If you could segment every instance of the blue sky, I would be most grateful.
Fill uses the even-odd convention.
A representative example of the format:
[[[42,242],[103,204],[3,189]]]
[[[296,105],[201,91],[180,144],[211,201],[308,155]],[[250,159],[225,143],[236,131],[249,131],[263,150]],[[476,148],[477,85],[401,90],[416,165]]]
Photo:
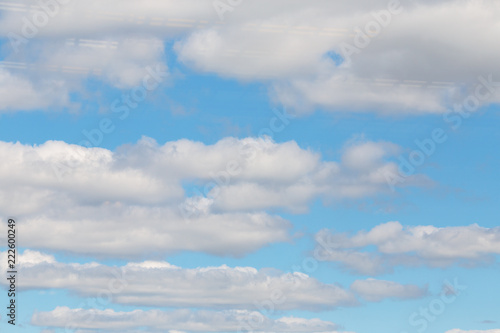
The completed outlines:
[[[1,332],[244,332],[499,333],[497,272],[499,268],[500,232],[497,220],[498,195],[497,154],[500,90],[498,33],[499,5],[491,1],[364,1],[344,2],[284,0],[262,1],[125,1],[25,1],[0,2],[0,166],[1,269],[7,271],[7,218],[17,219],[18,271],[16,326],[10,325],[4,310],[0,315]],[[2,284],[2,304],[9,304],[5,279]]]

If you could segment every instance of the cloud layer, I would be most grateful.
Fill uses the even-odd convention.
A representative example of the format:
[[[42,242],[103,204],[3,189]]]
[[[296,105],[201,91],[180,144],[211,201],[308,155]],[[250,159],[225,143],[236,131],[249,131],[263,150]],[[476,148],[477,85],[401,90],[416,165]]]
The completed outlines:
[[[72,291],[83,297],[99,297],[117,304],[141,306],[214,309],[233,309],[270,311],[295,310],[318,311],[331,309],[341,306],[352,306],[357,304],[357,300],[351,292],[336,285],[323,283],[302,273],[283,273],[271,270],[260,270],[250,267],[238,267],[232,268],[225,266],[188,269],[174,266],[166,262],[148,261],[135,263],[131,262],[124,266],[114,267],[93,263],[86,264],[64,263],[57,262],[52,256],[35,251],[28,250],[18,258],[23,272],[23,279],[19,281],[19,287],[25,289],[64,289]],[[6,252],[1,252],[0,257],[7,263]]]
[[[0,210],[22,219],[23,241],[26,247],[64,251],[88,255],[123,257],[143,257],[147,254],[162,254],[185,250],[198,251],[227,256],[241,256],[272,243],[290,240],[290,223],[278,216],[267,213],[268,209],[282,209],[297,213],[307,211],[310,202],[318,197],[326,201],[371,198],[390,193],[386,175],[397,173],[397,165],[389,159],[400,150],[393,144],[382,142],[364,142],[345,147],[341,161],[323,161],[318,153],[301,148],[293,141],[279,144],[267,139],[248,138],[244,139],[226,138],[212,145],[186,140],[180,140],[159,145],[151,139],[145,138],[138,143],[122,147],[114,152],[99,148],[89,148],[53,141],[37,146],[0,142],[0,156],[11,162],[0,167],[0,179],[4,185],[0,191]],[[44,230],[58,230],[54,234]]]
[[[200,311],[180,310],[168,312],[159,310],[135,310],[131,312],[117,312],[111,309],[97,310],[72,309],[65,307],[58,307],[50,312],[35,312],[31,321],[33,325],[57,328],[65,328],[96,329],[100,332],[136,332],[141,329],[146,328],[148,332],[163,332],[167,330],[171,333],[182,331],[191,332],[236,332],[240,331],[271,332],[319,332],[336,333],[337,324],[317,319],[307,319],[292,317],[284,317],[277,319],[271,319],[264,316],[259,312],[255,312],[240,310],[230,310],[218,312],[210,311]]]
[[[480,76],[492,75],[495,81],[500,80],[500,70],[497,64],[500,5],[491,1],[386,1],[358,1],[349,5],[322,0],[305,1],[275,0],[272,5],[262,0],[248,1],[221,9],[208,0],[186,0],[179,4],[153,1],[128,2],[108,1],[105,5],[95,0],[63,4],[48,22],[37,28],[37,33],[19,46],[28,49],[34,45],[44,50],[34,64],[46,64],[48,59],[59,64],[75,64],[74,59],[78,59],[78,65],[84,67],[98,64],[103,71],[105,81],[115,86],[124,87],[137,81],[139,70],[145,63],[162,60],[156,47],[129,42],[127,38],[164,42],[175,40],[173,49],[179,61],[202,73],[214,73],[223,77],[264,82],[269,88],[270,97],[301,112],[319,108],[335,111],[372,111],[381,113],[412,114],[442,113],[474,92]],[[0,33],[6,37],[13,33],[23,37],[23,28],[37,10],[31,12],[21,3],[12,11],[7,10],[0,20]],[[98,47],[75,49],[71,44],[78,40],[93,41],[98,37],[109,43],[116,43],[122,51],[113,56],[118,60],[105,65],[112,52]],[[481,105],[500,101],[498,88]],[[21,60],[21,52],[8,57],[9,62]],[[25,109],[33,106],[21,104],[17,108]],[[38,5],[33,1],[24,1],[31,5]]]
[[[327,261],[338,262],[344,267],[354,272],[367,275],[375,275],[390,271],[396,266],[416,266],[425,265],[431,267],[444,267],[456,264],[468,265],[484,263],[494,260],[494,255],[500,254],[500,228],[484,228],[477,225],[438,228],[433,226],[426,226],[404,227],[398,222],[390,222],[376,226],[369,231],[361,231],[351,236],[347,234],[335,233],[325,229],[319,232],[316,236],[318,256]],[[376,251],[361,251],[365,248],[375,245]]]

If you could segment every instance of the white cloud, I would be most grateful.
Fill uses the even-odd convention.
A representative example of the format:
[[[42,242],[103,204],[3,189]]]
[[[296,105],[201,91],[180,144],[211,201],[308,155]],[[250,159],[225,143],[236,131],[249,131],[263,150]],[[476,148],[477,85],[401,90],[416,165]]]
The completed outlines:
[[[357,305],[357,301],[352,293],[336,285],[323,283],[304,274],[270,272],[249,267],[202,267],[190,269],[173,266],[168,263],[147,261],[142,263],[129,263],[124,266],[107,266],[96,263],[81,264],[56,262],[45,254],[32,251],[27,251],[19,257],[19,269],[22,269],[23,277],[19,282],[19,287],[25,289],[66,289],[74,292],[83,297],[99,297],[117,304],[141,306],[188,308],[256,310],[260,306],[269,310],[269,302],[275,311],[300,309],[301,310],[316,311],[332,309],[337,307]],[[3,251],[0,255],[3,260],[1,266],[5,266],[7,254]]]
[[[366,300],[373,302],[378,302],[387,299],[410,299],[419,298],[425,296],[427,292],[427,288],[421,288],[415,285],[403,285],[393,281],[378,280],[370,278],[366,280],[357,280],[352,283],[350,287],[351,290]]]
[[[56,261],[54,256],[27,249],[18,258],[18,263],[22,265],[22,266],[26,268],[35,266],[43,264],[54,264]],[[8,258],[5,256],[5,252],[1,252],[2,257]],[[6,268],[8,267],[3,267]]]
[[[104,203],[97,207],[77,207],[66,209],[53,209],[39,215],[21,218],[26,231],[23,235],[23,243],[35,248],[48,248],[53,250],[102,257],[145,257],[149,255],[164,255],[179,251],[197,251],[222,256],[240,257],[270,244],[289,240],[290,223],[280,217],[263,213],[213,213],[185,220],[177,207],[167,208]],[[54,233],[47,233],[46,230],[58,230]]]
[[[211,1],[187,0],[181,2],[127,1],[110,0],[105,3],[95,0],[73,1],[52,18],[46,26],[40,28],[36,38],[48,46],[53,40],[106,38],[106,40],[121,42],[128,38],[165,41],[176,40],[175,47],[179,60],[201,72],[210,72],[229,78],[264,81],[269,84],[271,96],[283,104],[302,110],[321,108],[336,111],[373,111],[382,113],[413,114],[443,113],[456,102],[461,101],[476,88],[478,77],[492,74],[495,81],[500,81],[500,71],[496,61],[500,46],[496,43],[499,32],[500,4],[490,1],[401,1],[401,13],[391,15],[389,24],[370,39],[370,43],[352,55],[352,62],[339,64],[335,58],[342,53],[342,44],[354,45],[358,29],[365,30],[368,22],[376,22],[374,14],[389,10],[389,0],[359,1],[348,4],[322,0],[306,1],[277,0],[271,3],[261,0],[242,3],[226,13],[222,23]],[[117,62],[104,67],[105,79],[119,87],[137,81],[140,65],[144,59],[157,59],[158,49],[145,47],[123,48],[129,52],[120,52]],[[74,65],[106,62],[111,53],[102,50],[61,52],[58,47],[47,53],[49,58]],[[0,20],[0,31],[4,36],[9,32],[21,33],[24,16],[30,18],[33,13],[7,10]],[[500,102],[500,96],[498,92],[480,103]],[[136,62],[138,50],[142,60]],[[35,1],[25,1],[33,6]],[[476,58],[480,49],[481,59]]]
[[[336,74],[330,77],[311,80],[298,79],[275,84],[273,88],[273,95],[286,106],[306,110],[312,109],[316,107],[341,111],[346,110],[371,111],[375,110],[383,114],[425,114],[442,113],[447,110],[446,106],[443,102],[444,98],[457,95],[458,86],[444,89],[431,89],[424,87],[413,87],[397,84],[389,87],[382,82],[358,80],[359,76]]]
[[[48,20],[48,24],[38,24],[36,38],[70,38],[74,37],[88,39],[105,36],[127,36],[131,34],[142,35],[157,35],[165,37],[178,35],[191,27],[196,27],[197,23],[203,26],[207,24],[199,21],[217,17],[211,1],[199,0],[184,1],[180,3],[149,0],[139,2],[135,1],[110,0],[105,3],[95,0],[75,0],[57,7],[53,11],[55,15]],[[4,36],[11,32],[23,35],[23,28],[26,24],[22,21],[24,16],[32,23],[34,14],[39,11],[39,3],[35,0],[22,0],[16,2],[18,8],[14,11],[5,10],[4,15],[0,23],[0,31]],[[30,11],[26,11],[26,5],[31,6]]]
[[[351,236],[343,233],[334,233],[325,229],[316,234],[318,256],[327,261],[340,262],[342,266],[355,272],[370,275],[380,274],[391,270],[394,266],[405,265],[413,266],[422,265],[433,267],[444,267],[456,264],[478,264],[491,261],[493,255],[500,254],[500,228],[484,228],[477,225],[438,228],[433,226],[424,226],[404,227],[398,222],[390,222],[376,226],[369,231],[361,231]],[[376,246],[376,251],[364,252],[360,250],[370,246]]]
[[[62,107],[70,106],[69,97],[69,93],[62,80],[53,79],[41,80],[37,82],[33,82],[28,78],[0,68],[0,99],[2,102],[0,105],[0,113],[10,112],[18,110],[26,110],[43,109],[55,105]]]
[[[23,220],[23,241],[25,246],[94,255],[121,256],[142,256],[153,253],[163,254],[181,250],[201,251],[219,255],[241,256],[271,243],[289,240],[290,224],[278,216],[267,214],[266,209],[279,208],[295,212],[304,212],[315,198],[326,200],[347,200],[369,198],[391,193],[385,177],[387,173],[396,172],[397,165],[389,160],[399,149],[390,143],[363,142],[346,147],[341,162],[322,161],[318,153],[300,148],[294,141],[279,144],[267,139],[248,138],[244,139],[226,138],[212,145],[186,140],[168,142],[161,146],[152,140],[145,138],[138,143],[118,148],[116,152],[100,148],[89,148],[53,141],[36,146],[0,142],[0,157],[10,161],[0,167],[0,179],[3,185],[0,191],[0,209]],[[183,186],[195,193],[186,196]],[[48,233],[44,230],[57,230],[57,233]]]
[[[289,317],[274,319],[267,318],[260,313],[242,310],[229,310],[217,312],[211,311],[202,311],[180,310],[170,312],[158,310],[136,310],[129,312],[117,312],[111,309],[101,310],[93,309],[89,310],[81,309],[71,309],[67,307],[58,307],[48,312],[35,312],[31,319],[32,325],[61,328],[68,327],[90,329],[97,329],[101,332],[130,332],[135,329],[147,328],[148,331],[162,331],[168,330],[172,333],[181,331],[186,332],[229,332],[244,331],[267,332],[322,332],[335,333],[337,326],[333,323],[317,319],[308,319]]]
[[[15,55],[9,55],[0,63],[0,95],[3,101],[0,111],[33,110],[41,110],[68,107],[73,106],[72,111],[76,105],[70,101],[70,93],[77,92],[85,96],[87,92],[83,81],[88,78],[100,79],[109,85],[117,88],[126,90],[137,87],[142,87],[146,78],[160,67],[162,72],[161,83],[167,80],[168,71],[165,63],[163,41],[157,38],[129,38],[102,40],[70,39],[66,40],[34,41],[29,44],[27,53],[32,54],[31,61],[27,62]],[[1,68],[3,65],[8,71]]]
[[[235,18],[223,26],[194,32],[175,46],[180,59],[198,70],[246,80],[269,80],[275,98],[286,105],[305,110],[317,107],[340,111],[375,111],[383,113],[442,113],[455,102],[462,99],[475,88],[478,76],[492,74],[498,82],[500,72],[495,60],[500,48],[495,41],[500,27],[496,23],[500,14],[499,3],[483,1],[402,2],[402,13],[391,17],[391,23],[370,40],[370,44],[352,56],[352,61],[338,66],[330,56],[333,52],[342,55],[343,42],[355,46],[356,29],[365,29],[366,23],[375,21],[372,13],[387,9],[389,1],[378,1],[369,3],[357,2],[347,6],[335,2],[315,1],[290,5],[290,1],[276,1],[273,6],[282,8],[280,12],[269,11],[267,4],[261,4],[261,10],[256,9],[258,0],[251,5],[239,7],[227,16]],[[486,103],[500,100],[498,91]],[[477,62],[477,50],[481,50],[484,58]]]
[[[132,38],[121,38],[123,39],[100,40],[68,40],[61,43],[54,42],[50,43],[45,42],[36,64],[41,68],[49,67],[76,71],[75,76],[80,69],[83,78],[93,75],[101,75],[103,80],[115,87],[122,89],[129,89],[141,85],[144,78],[147,74],[147,67],[154,68],[158,64],[164,64],[164,46],[162,40],[155,38],[146,39]]]
[[[75,112],[79,104],[71,100],[70,94],[78,93],[84,96],[88,95],[83,80],[92,77],[102,80],[111,86],[121,89],[129,89],[143,86],[145,81],[151,86],[150,73],[157,72],[161,67],[161,74],[160,83],[167,81],[168,71],[164,63],[163,44],[161,40],[155,39],[137,39],[129,38],[113,41],[91,41],[79,40],[40,42],[33,42],[30,46],[29,53],[34,55],[32,61],[17,60],[15,56],[6,57],[4,62],[0,62],[0,97],[2,101],[0,112],[43,110],[57,110],[65,108]],[[104,97],[94,96],[98,101]]]

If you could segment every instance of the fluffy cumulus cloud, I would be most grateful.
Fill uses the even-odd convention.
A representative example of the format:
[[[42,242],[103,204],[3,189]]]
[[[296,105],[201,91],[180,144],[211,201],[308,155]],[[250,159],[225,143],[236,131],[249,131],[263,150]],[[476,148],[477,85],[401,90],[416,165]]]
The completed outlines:
[[[124,38],[105,40],[70,39],[61,41],[53,40],[44,42],[34,41],[29,44],[30,61],[15,55],[7,55],[4,61],[0,62],[0,95],[5,102],[0,107],[0,112],[22,110],[28,110],[76,107],[78,101],[71,101],[70,93],[87,94],[82,81],[88,78],[92,78],[101,80],[113,87],[121,89],[131,89],[144,86],[151,91],[157,88],[168,79],[169,74],[164,59],[164,50],[163,41],[157,38]]]
[[[67,40],[62,43],[54,43],[43,46],[43,52],[39,55],[38,64],[39,69],[55,68],[74,75],[86,75],[101,76],[104,81],[117,88],[128,89],[142,84],[143,79],[148,73],[147,68],[154,68],[160,63],[164,68],[163,51],[164,47],[162,40],[155,38],[146,39],[132,38],[122,38],[117,40],[89,40],[73,39]]]
[[[477,225],[438,228],[433,226],[424,226],[404,227],[398,222],[389,222],[377,226],[368,231],[361,231],[353,235],[342,233],[337,233],[324,229],[316,234],[317,248],[317,256],[323,260],[337,262],[346,268],[354,272],[369,275],[375,275],[390,271],[393,267],[401,265],[414,266],[425,265],[431,267],[446,267],[454,264],[471,265],[490,262],[494,260],[494,256],[500,254],[500,228],[484,228]],[[374,246],[376,251],[361,251]]]
[[[0,156],[9,161],[0,167],[0,178],[3,185],[0,191],[0,209],[23,220],[23,241],[26,247],[50,249],[85,254],[115,256],[142,256],[153,253],[162,254],[181,250],[200,251],[220,255],[240,256],[269,244],[289,240],[290,223],[278,216],[269,214],[266,210],[278,208],[303,213],[313,199],[344,200],[368,198],[391,192],[387,182],[387,174],[396,172],[396,164],[389,159],[399,148],[389,143],[364,142],[346,147],[340,162],[322,161],[320,154],[299,147],[295,142],[277,143],[267,139],[248,138],[244,139],[226,138],[212,145],[186,140],[180,140],[159,145],[151,139],[144,138],[137,144],[118,148],[115,152],[100,148],[89,148],[53,141],[37,146],[0,142]],[[54,234],[45,230],[58,230]]]
[[[57,262],[52,256],[37,252],[27,250],[19,258],[19,266],[23,271],[23,279],[19,281],[19,287],[25,289],[68,289],[83,297],[98,297],[97,302],[104,300],[123,305],[187,308],[258,310],[268,311],[289,310],[293,309],[316,311],[331,309],[341,306],[352,306],[357,304],[357,300],[351,292],[333,284],[325,284],[302,273],[282,273],[260,270],[250,267],[231,267],[225,266],[188,269],[174,266],[166,262],[147,261],[136,263],[129,263],[124,266],[116,267],[107,266],[96,263],[80,264]],[[7,253],[3,251],[0,255],[6,264]]]
[[[1,106],[0,111],[30,110],[78,107],[78,100],[71,102],[71,94],[80,95],[88,94],[84,79],[91,78],[101,80],[112,87],[123,89],[129,89],[143,85],[145,78],[154,70],[161,67],[161,83],[165,80],[168,74],[164,53],[164,39],[150,34],[131,33],[130,28],[118,34],[114,28],[96,38],[87,33],[82,34],[78,33],[84,26],[98,28],[100,15],[92,14],[91,10],[94,6],[89,3],[86,11],[76,12],[80,7],[87,4],[83,2],[73,1],[63,6],[55,1],[28,1],[13,4],[3,3],[2,19],[0,19],[0,35],[4,35],[9,42],[2,44],[2,60],[0,64],[0,96],[4,95],[3,90],[8,91]],[[6,80],[17,82],[21,88],[14,89]],[[48,4],[40,8],[39,4]]]
[[[3,102],[0,106],[0,113],[20,111],[55,110],[65,110],[77,113],[81,108],[80,100],[71,97],[72,94],[76,96],[87,96],[91,93],[83,86],[83,80],[89,77],[101,79],[112,86],[123,89],[129,89],[133,91],[145,88],[148,94],[153,93],[161,84],[165,83],[169,76],[168,69],[160,60],[131,61],[127,59],[118,59],[112,60],[110,56],[114,52],[95,52],[89,53],[77,51],[73,53],[75,58],[56,60],[57,55],[52,56],[47,62],[35,65],[24,62],[16,62],[4,69],[0,65],[0,96]],[[134,99],[141,102],[144,98],[144,93],[139,92]],[[72,51],[68,50],[61,50],[64,58]],[[79,64],[72,63],[76,58],[83,59]]]
[[[403,285],[393,281],[378,280],[370,278],[366,280],[357,280],[352,283],[350,289],[363,298],[368,301],[377,302],[387,299],[398,299],[402,300],[407,299],[411,299],[423,297],[427,292],[427,288],[422,288],[415,285]]]
[[[27,110],[42,109],[50,106],[57,105],[61,107],[65,107],[70,105],[68,89],[64,85],[63,80],[53,79],[44,79],[37,82],[32,82],[25,75],[13,73],[0,67],[0,99],[2,102],[0,105],[0,113],[9,112],[20,109]]]
[[[35,0],[24,0],[13,3],[3,2],[2,8],[5,14],[0,22],[0,34],[18,41],[12,33],[29,39],[34,37],[41,38],[47,37],[96,39],[105,36],[126,36],[131,34],[154,35],[165,37],[175,36],[182,32],[198,27],[202,27],[215,22],[217,15],[212,6],[212,1],[200,0],[192,0],[180,2],[160,2],[153,0],[147,0],[139,2],[128,0],[124,1],[116,0],[110,0],[104,4],[96,0],[82,1],[50,0],[39,2]],[[40,4],[49,4],[41,8]],[[49,20],[45,20],[45,16],[50,16]]]
[[[307,319],[291,317],[284,317],[276,319],[265,318],[260,312],[254,312],[242,310],[229,310],[217,312],[211,311],[202,311],[180,310],[168,312],[159,310],[136,310],[129,312],[118,312],[110,309],[102,310],[93,309],[89,310],[81,309],[72,309],[65,307],[58,307],[48,312],[34,312],[31,323],[38,326],[61,328],[70,327],[75,328],[97,330],[101,332],[136,332],[141,329],[146,328],[148,332],[163,332],[167,330],[172,333],[181,331],[186,332],[231,332],[244,331],[267,332],[320,332],[335,333],[338,326],[333,323],[317,319]]]
[[[470,96],[480,99],[472,107],[500,101],[499,87],[492,83],[500,81],[500,71],[497,64],[500,5],[495,1],[472,0],[420,1],[394,0],[358,1],[347,4],[323,0],[305,1],[277,0],[272,3],[262,0],[236,2],[231,5],[221,1],[203,0],[188,0],[180,2],[136,1],[109,1],[104,5],[96,0],[81,1],[74,0],[65,5],[55,5],[52,16],[44,23],[43,14],[27,10],[26,5],[38,6],[33,0],[14,5],[4,6],[4,14],[0,20],[0,34],[12,39],[13,33],[25,39],[14,39],[18,48],[24,49],[41,42],[44,59],[64,65],[79,63],[100,68],[107,82],[120,87],[135,83],[145,62],[161,61],[157,47],[126,41],[129,37],[161,42],[176,40],[173,47],[179,61],[198,71],[235,79],[261,81],[268,84],[272,99],[301,111],[322,108],[335,111],[374,111],[384,113],[441,113]],[[119,52],[101,48],[119,43]],[[105,66],[112,55],[118,61]],[[486,87],[478,76],[490,81]],[[54,41],[65,47],[50,47]],[[106,40],[94,43],[98,36]],[[26,30],[34,37],[25,38]],[[11,60],[22,58],[16,53]],[[65,44],[78,45],[78,50]],[[482,60],[477,62],[478,49]],[[29,21],[35,29],[28,30]]]
[[[57,251],[66,251],[71,253],[103,257],[145,257],[149,255],[162,255],[180,251],[193,251],[209,253],[214,255],[240,257],[272,243],[282,242],[290,240],[289,230],[291,226],[289,222],[277,216],[260,213],[216,213],[185,220],[176,207],[168,208],[154,207],[130,206],[119,204],[104,204],[97,207],[75,207],[68,209],[54,209],[37,216],[21,218],[24,224],[21,228],[26,231],[23,242],[35,248],[47,248]],[[57,230],[56,234],[48,233],[47,230]],[[75,233],[79,238],[74,238]]]
[[[497,23],[500,12],[498,3],[487,1],[369,1],[360,1],[347,5],[336,2],[318,1],[301,2],[277,1],[271,5],[258,1],[243,4],[227,14],[227,24],[194,32],[176,44],[176,48],[181,60],[199,70],[245,80],[265,80],[270,82],[273,97],[286,105],[304,110],[319,107],[338,111],[353,110],[371,110],[387,113],[432,113],[444,112],[453,100],[458,101],[466,97],[478,82],[478,76],[492,74],[498,82],[500,73],[494,57],[500,51],[494,43],[499,27]],[[497,91],[482,103],[498,101],[500,96]],[[486,62],[476,62],[477,50],[484,52]]]

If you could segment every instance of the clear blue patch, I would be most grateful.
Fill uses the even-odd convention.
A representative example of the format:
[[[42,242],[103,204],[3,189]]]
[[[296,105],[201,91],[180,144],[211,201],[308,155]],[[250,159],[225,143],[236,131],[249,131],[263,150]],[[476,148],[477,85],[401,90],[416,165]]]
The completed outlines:
[[[329,58],[334,61],[334,62],[337,67],[339,66],[345,61],[343,57],[339,54],[332,51],[330,51],[325,55]]]

